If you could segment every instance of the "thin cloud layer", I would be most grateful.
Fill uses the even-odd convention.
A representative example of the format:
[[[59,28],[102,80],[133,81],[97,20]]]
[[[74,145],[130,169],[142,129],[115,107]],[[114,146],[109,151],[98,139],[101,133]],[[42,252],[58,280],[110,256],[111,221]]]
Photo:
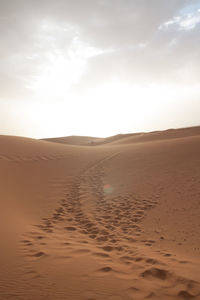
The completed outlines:
[[[0,66],[0,105],[4,113],[5,101],[12,103],[12,107],[26,107],[27,103],[51,103],[55,104],[59,102],[63,109],[64,102],[70,110],[70,101],[77,104],[81,102],[81,97],[87,96],[91,89],[98,88],[114,82],[126,83],[130,86],[146,87],[163,85],[173,89],[184,87],[193,88],[198,92],[198,88],[200,64],[200,33],[200,8],[199,1],[181,0],[172,0],[166,1],[154,0],[150,1],[144,0],[87,0],[83,1],[73,0],[46,0],[40,1],[34,0],[0,0],[0,30],[1,42],[0,53],[1,57]],[[8,128],[3,120],[2,125],[2,132]],[[28,130],[26,135],[32,135],[32,130]],[[189,122],[193,121],[191,115]],[[10,118],[14,117],[12,112]],[[195,110],[200,109],[199,105]]]

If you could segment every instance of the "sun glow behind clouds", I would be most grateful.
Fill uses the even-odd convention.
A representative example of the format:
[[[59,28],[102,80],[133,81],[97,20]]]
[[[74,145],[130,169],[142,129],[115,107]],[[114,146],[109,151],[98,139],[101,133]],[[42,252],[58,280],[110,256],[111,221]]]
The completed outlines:
[[[72,43],[66,55],[64,55],[57,50],[53,53],[47,53],[46,57],[47,63],[40,66],[40,72],[37,76],[33,77],[33,83],[28,88],[32,89],[36,96],[41,97],[53,98],[58,97],[63,97],[73,84],[78,83],[81,77],[84,73],[87,67],[87,59],[95,55],[100,55],[101,51],[97,49],[88,46],[83,43],[76,38],[75,38]]]
[[[69,59],[61,55],[51,55],[50,53],[49,57],[49,64],[44,66],[39,75],[34,77],[34,82],[31,88],[34,92],[37,97],[53,98],[58,97],[63,97],[72,85],[78,82],[83,73],[85,69],[86,63],[83,59],[79,58],[73,59]]]
[[[27,107],[27,118],[30,113],[30,119],[35,115],[32,126],[38,124],[42,124],[36,133],[34,137],[41,137],[64,136],[73,134],[76,135],[86,135],[103,137],[121,133],[156,130],[158,122],[161,129],[169,128],[169,122],[172,127],[176,126],[181,114],[186,114],[187,110],[188,101],[183,99],[183,92],[186,100],[193,94],[195,90],[171,87],[169,86],[152,85],[144,86],[132,86],[115,80],[115,81],[90,89],[85,95],[79,94],[67,93],[66,99],[55,102],[55,101],[44,103],[37,104],[33,103],[30,111],[30,103]],[[180,123],[180,127],[185,125]],[[186,109],[180,109],[185,106]],[[177,101],[174,103],[174,98]]]
[[[93,47],[80,39],[78,31],[73,27],[62,24],[51,22],[46,20],[41,23],[40,30],[41,30],[40,37],[40,47],[45,49],[41,57],[36,54],[26,58],[30,60],[39,59],[39,65],[37,75],[32,76],[32,80],[27,87],[29,89],[34,93],[36,97],[41,97],[49,99],[61,98],[65,95],[72,85],[77,84],[87,68],[87,61],[90,57],[101,55],[104,51],[100,49]],[[66,42],[63,45],[63,35],[65,35]],[[49,44],[49,50],[46,49],[46,44]]]
[[[34,137],[45,137],[73,135],[87,135],[103,137],[120,133],[156,130],[159,122],[159,128],[162,129],[169,127],[170,121],[173,128],[173,110],[175,106],[174,99],[176,99],[176,109],[185,96],[191,97],[191,89],[179,88],[169,84],[161,85],[160,83],[140,84],[130,84],[123,82],[117,74],[113,74],[114,78],[107,82],[101,82],[94,86],[90,86],[81,93],[78,89],[74,89],[74,85],[78,84],[84,74],[87,70],[87,65],[88,61],[91,57],[98,56],[111,50],[103,50],[95,48],[84,42],[80,38],[78,32],[72,32],[72,37],[69,37],[68,45],[65,52],[58,47],[54,34],[58,37],[61,30],[70,35],[73,28],[67,28],[49,23],[44,23],[42,27],[45,38],[50,41],[51,49],[45,53],[41,61],[38,74],[31,79],[33,79],[29,87],[33,93],[33,98],[31,108],[29,103],[26,114],[32,123],[31,127],[35,127],[40,123],[40,127]],[[35,59],[35,57],[29,57],[29,59]]]
[[[15,1],[11,4],[8,0],[0,6],[1,38],[2,38],[0,84],[0,128],[2,135],[6,133],[36,137],[74,135],[83,135],[106,136],[121,133],[152,130],[195,125],[199,124],[200,94],[199,79],[199,47],[200,5],[198,0],[190,1],[153,1],[152,5],[143,6],[143,1],[128,1],[125,5],[123,0],[115,1],[79,1],[78,6],[72,1],[52,1],[48,0],[39,7],[34,0],[30,0],[27,5],[22,1]]]

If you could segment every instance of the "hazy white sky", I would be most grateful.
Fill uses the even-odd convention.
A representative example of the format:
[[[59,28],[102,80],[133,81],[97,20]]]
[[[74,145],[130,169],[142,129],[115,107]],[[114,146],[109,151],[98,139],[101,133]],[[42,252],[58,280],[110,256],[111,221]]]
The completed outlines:
[[[41,0],[0,0],[0,134],[22,135],[32,137],[43,137],[75,135],[107,136],[121,133],[156,130],[174,127],[186,127],[200,124],[200,1],[193,0]]]

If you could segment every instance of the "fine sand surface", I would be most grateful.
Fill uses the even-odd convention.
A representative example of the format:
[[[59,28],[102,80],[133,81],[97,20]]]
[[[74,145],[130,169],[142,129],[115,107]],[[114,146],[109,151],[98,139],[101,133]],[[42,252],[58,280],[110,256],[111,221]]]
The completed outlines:
[[[46,141],[10,136],[0,136],[0,242],[1,246],[0,257],[0,300],[58,300],[127,300],[154,299],[158,300],[179,299],[200,299],[200,127],[158,132],[121,135],[105,139],[85,137],[71,137],[52,139]]]

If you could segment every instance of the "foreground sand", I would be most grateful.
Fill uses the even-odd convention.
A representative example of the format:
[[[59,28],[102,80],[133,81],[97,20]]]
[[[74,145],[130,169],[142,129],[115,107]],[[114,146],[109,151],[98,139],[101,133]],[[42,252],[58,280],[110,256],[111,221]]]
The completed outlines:
[[[0,299],[28,300],[53,299],[109,300],[166,299],[200,299],[200,127],[134,135],[121,135],[106,139],[97,139],[69,137],[59,143],[59,139],[52,142],[5,136],[0,136],[0,178],[1,182],[0,199],[0,228],[1,242],[0,263],[1,267],[0,278]]]

